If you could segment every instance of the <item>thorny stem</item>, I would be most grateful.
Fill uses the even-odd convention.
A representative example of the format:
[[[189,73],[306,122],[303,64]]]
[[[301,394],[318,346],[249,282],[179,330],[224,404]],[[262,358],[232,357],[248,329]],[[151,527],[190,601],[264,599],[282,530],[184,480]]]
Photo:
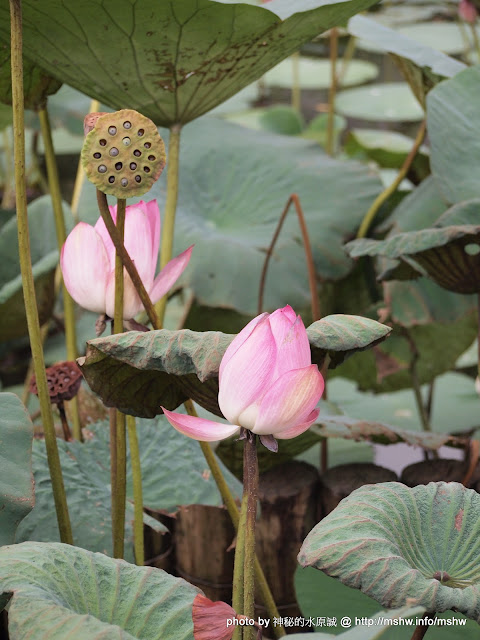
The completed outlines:
[[[50,121],[47,109],[42,107],[38,113],[40,121],[42,136],[44,145],[47,170],[47,175],[54,216],[58,248],[60,253],[67,237],[58,172],[52,138]],[[74,361],[78,357],[76,331],[74,302],[67,290],[62,277],[62,290],[64,309],[64,320],[67,360]],[[81,425],[77,397],[71,400],[73,428],[74,437],[78,440],[82,440]]]
[[[383,191],[377,197],[365,215],[360,226],[357,234],[357,238],[362,238],[366,237],[368,231],[377,213],[382,205],[396,190],[407,174],[422,143],[426,132],[426,120],[424,120],[419,129],[413,145],[394,181]]]
[[[144,547],[143,524],[143,501],[142,480],[140,454],[137,433],[135,416],[127,415],[127,425],[131,464],[133,487],[134,513],[134,548],[136,565],[144,566]]]
[[[217,459],[214,454],[210,445],[206,442],[200,442],[201,448],[221,496],[229,514],[235,529],[238,530],[239,524],[239,510],[231,492],[224,478]],[[279,619],[280,615],[260,564],[257,557],[255,559],[255,579],[264,605],[271,619],[275,618]],[[191,400],[187,400],[184,404],[188,414],[192,416],[197,416],[197,413]],[[274,626],[273,631],[277,639],[286,635],[283,626]]]
[[[48,462],[61,541],[73,545],[73,539],[64,486],[45,371],[45,366],[36,301],[32,268],[27,212],[27,204],[25,174],[24,102],[23,84],[22,37],[22,23],[21,0],[9,0],[11,21],[11,61],[15,175],[19,254],[25,306],[30,342],[40,404]]]
[[[258,491],[258,464],[256,444],[256,435],[248,433],[244,445],[244,470],[243,475],[244,489],[244,493],[247,497],[244,543],[245,547],[244,556],[244,614],[252,620],[255,616],[255,579],[254,572],[255,550],[255,534]],[[255,640],[255,630],[251,627],[246,627],[244,631],[244,640]]]
[[[330,58],[331,76],[328,100],[328,112],[326,144],[326,152],[333,157],[335,150],[335,100],[337,88],[337,68],[338,46],[338,31],[336,27],[333,27],[330,32]]]
[[[291,101],[291,105],[297,112],[301,112],[301,99],[300,74],[300,52],[296,52],[291,56],[292,66],[292,80]]]
[[[153,326],[157,329],[162,328],[154,307],[146,290],[135,266],[124,246],[123,240],[119,235],[109,210],[106,195],[97,188],[97,201],[100,213],[108,231],[117,252],[126,270],[132,281]]]
[[[117,410],[115,417],[115,425],[113,429],[114,441],[111,445],[111,449],[116,448],[116,465],[112,459],[112,494],[115,494],[115,499],[112,503],[112,520],[113,554],[115,558],[123,558],[124,553],[126,491],[126,430],[125,415]],[[113,328],[114,334],[123,332],[124,284],[124,271],[122,261],[117,251],[115,261],[115,294]],[[116,230],[123,244],[126,206],[126,199],[117,199],[117,213]]]
[[[85,179],[85,172],[83,168],[81,157],[78,163],[76,176],[74,186],[71,203],[71,209],[73,217],[75,224],[79,223],[78,214],[78,210],[82,189]],[[95,100],[91,100],[89,113],[98,112],[99,108],[99,101]]]
[[[178,196],[179,174],[179,160],[180,142],[181,124],[175,124],[170,129],[168,152],[167,181],[167,188],[164,219],[161,237],[160,262],[160,269],[163,269],[170,260],[172,256],[173,250],[175,220]],[[167,302],[167,294],[156,303],[155,308],[159,318],[159,326],[156,328],[162,328],[164,319]]]

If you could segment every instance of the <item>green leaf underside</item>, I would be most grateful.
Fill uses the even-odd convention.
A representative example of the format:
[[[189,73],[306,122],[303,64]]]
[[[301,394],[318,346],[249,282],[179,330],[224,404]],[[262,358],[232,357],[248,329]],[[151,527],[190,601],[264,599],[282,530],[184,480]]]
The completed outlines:
[[[478,493],[459,484],[441,482],[409,488],[399,483],[385,483],[365,486],[355,491],[313,529],[305,540],[299,555],[299,561],[302,566],[313,566],[374,598],[384,606],[391,607],[403,606],[407,602],[425,607],[428,612],[439,612],[454,609],[475,620],[480,621],[480,570],[477,563],[480,528],[480,497]]]
[[[31,451],[33,435],[33,426],[27,411],[17,396],[12,393],[0,393],[0,546],[13,543],[18,525],[21,521],[31,510],[34,504],[34,496],[33,479],[31,467]]]
[[[172,428],[164,417],[160,416],[154,420],[137,420],[137,426],[143,482],[143,494],[144,506],[154,511],[174,514],[180,505],[201,504],[220,506],[222,501],[197,442],[187,438]],[[75,544],[80,547],[112,555],[111,526],[111,506],[109,434],[108,424],[101,422],[89,427],[90,436],[85,443],[58,441],[61,461]],[[43,542],[58,540],[58,535],[44,442],[36,442],[34,450],[34,468],[36,488],[36,506],[18,530],[17,541],[33,540]],[[131,476],[130,456],[127,460],[127,488],[126,559],[133,562],[133,488]],[[222,470],[234,495],[241,496],[241,485],[226,468]],[[146,524],[160,530],[166,530],[160,523],[146,516]]]
[[[193,640],[192,605],[197,589],[180,578],[175,578],[160,569],[134,566],[123,561],[111,559],[100,553],[92,553],[76,547],[55,543],[25,543],[0,549],[0,592],[13,594],[10,603],[8,616],[10,637],[19,640],[65,640],[93,640],[116,639],[129,640],[148,638],[152,640]]]
[[[352,15],[369,7],[374,0],[346,0],[321,2],[313,0],[299,0],[294,4],[280,0],[262,7],[245,4],[233,4],[203,0],[167,0],[152,7],[149,3],[134,3],[129,0],[94,1],[86,5],[73,1],[46,0],[39,5],[35,0],[27,0],[23,3],[24,52],[55,77],[116,109],[128,107],[136,109],[159,124],[187,123],[213,108],[261,76],[270,68],[318,34],[346,20]],[[0,35],[8,41],[8,6],[0,6]]]
[[[152,417],[160,412],[160,402],[168,409],[173,410],[189,397],[214,414],[222,416],[218,404],[218,371],[222,357],[234,336],[217,332],[193,332],[189,330],[173,331],[164,330],[147,332],[130,332],[89,341],[87,345],[87,356],[79,361],[82,371],[90,386],[108,406],[115,406],[125,412],[146,417]],[[356,351],[365,349],[382,340],[389,334],[390,328],[368,319],[354,316],[332,315],[312,324],[307,330],[312,349],[312,361],[320,366],[328,352],[334,366]]]

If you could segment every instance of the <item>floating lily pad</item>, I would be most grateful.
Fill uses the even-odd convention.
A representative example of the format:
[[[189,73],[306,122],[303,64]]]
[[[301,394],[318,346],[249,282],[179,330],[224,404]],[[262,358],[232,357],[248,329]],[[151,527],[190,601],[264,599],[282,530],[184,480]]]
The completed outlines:
[[[424,116],[423,111],[406,83],[394,82],[346,90],[339,93],[336,102],[336,108],[339,113],[349,117],[374,121],[404,122],[421,120]]]
[[[470,29],[463,29],[463,34],[458,22],[435,21],[413,24],[398,28],[399,33],[425,46],[442,52],[446,54],[457,55],[463,53],[474,45]],[[476,34],[480,34],[479,29]]]
[[[36,297],[40,323],[46,322],[52,313],[54,301],[54,280],[55,270],[58,260],[58,252],[50,196],[44,196],[29,205],[28,214],[30,233],[31,254]],[[17,222],[15,217],[9,220],[0,230],[0,253],[2,260],[0,271],[0,340],[7,340],[27,335],[28,331],[25,310],[18,252]]]
[[[300,113],[295,109],[286,105],[276,105],[271,107],[265,108],[252,109],[247,111],[227,116],[228,120],[235,123],[252,129],[268,131],[284,135],[299,135],[304,128],[304,122]]]
[[[56,543],[25,543],[20,545],[6,546],[0,549],[0,593],[11,595],[8,619],[10,637],[20,640],[47,638],[51,640],[98,640],[106,638],[128,640],[148,638],[154,640],[193,640],[192,603],[199,590],[180,578],[176,578],[157,568],[135,566],[120,560],[115,560],[100,553],[94,553],[68,545]]]
[[[298,61],[299,85],[302,89],[325,89],[331,86],[331,65],[329,60],[323,60],[307,58],[302,58]],[[375,79],[378,75],[378,67],[370,62],[358,60],[351,60],[348,65],[346,73],[341,79],[340,86],[352,86],[366,83]],[[268,86],[278,87],[291,89],[294,81],[293,77],[295,61],[292,57],[284,60],[265,75],[265,81]]]
[[[476,144],[480,127],[480,115],[476,106],[480,98],[480,65],[463,71],[450,80],[442,83],[432,91],[427,100],[428,131],[431,147],[431,160],[432,172],[437,181],[438,189],[446,200],[453,204],[480,197],[480,146]]]
[[[82,371],[89,385],[102,399],[107,406],[114,406],[125,412],[145,417],[152,417],[161,412],[160,404],[172,411],[189,397],[216,415],[222,415],[218,406],[218,370],[224,353],[234,336],[217,332],[194,332],[189,330],[173,331],[163,330],[146,332],[130,332],[93,340],[88,343],[86,357],[79,360]],[[386,338],[390,331],[389,327],[368,319],[354,316],[333,315],[316,322],[307,329],[312,351],[312,361],[321,366],[327,352],[333,367],[355,352],[364,350]]]
[[[374,161],[382,167],[393,169],[400,168],[414,145],[414,140],[404,135],[394,131],[384,131],[377,129],[360,129],[356,128],[351,130],[347,141],[345,145],[345,149],[349,155],[354,155],[361,153],[365,153],[366,157]],[[428,147],[422,146],[416,156],[417,166],[418,169],[425,172],[428,168],[429,160],[428,161],[429,151]]]
[[[313,566],[338,579],[349,586],[360,589],[386,607],[398,607],[409,603],[418,605],[433,613],[454,609],[480,622],[479,570],[475,550],[480,519],[480,496],[476,491],[468,489],[457,483],[437,482],[410,488],[398,483],[385,483],[365,486],[355,491],[313,529],[304,541],[299,556],[301,566]]]
[[[2,443],[0,459],[0,546],[13,543],[19,522],[33,509],[34,499],[33,479],[31,467],[31,451],[33,435],[33,426],[27,411],[19,399],[12,393],[0,393],[0,439]]]
[[[101,0],[95,0],[87,5],[80,3],[65,3],[61,0],[45,0],[40,8],[35,0],[26,0],[22,3],[23,15],[23,43],[25,54],[55,77],[117,109],[128,107],[139,111],[160,125],[169,126],[175,123],[187,123],[218,105],[261,76],[269,69],[315,36],[374,4],[374,0],[344,0],[332,5],[320,0],[298,0],[294,3],[276,2],[258,6],[241,3],[233,4],[208,0],[168,0],[152,6],[148,3],[120,3],[112,7]],[[4,3],[0,8],[0,34],[5,41],[9,40],[9,7]]]

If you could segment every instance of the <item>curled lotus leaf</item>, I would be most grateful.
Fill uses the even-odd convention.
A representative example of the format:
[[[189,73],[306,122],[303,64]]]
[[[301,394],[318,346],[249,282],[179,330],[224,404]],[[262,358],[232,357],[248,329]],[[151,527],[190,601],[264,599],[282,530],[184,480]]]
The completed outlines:
[[[82,372],[93,391],[98,394],[106,405],[137,416],[151,418],[161,412],[160,404],[172,411],[189,397],[215,415],[222,416],[218,403],[218,372],[222,358],[234,335],[211,331],[205,332],[160,330],[147,332],[130,332],[99,338],[88,342],[86,356],[78,360]],[[384,339],[390,332],[390,328],[367,318],[352,316],[332,315],[312,324],[307,330],[312,352],[312,362],[321,366],[327,353],[333,367],[355,352],[369,347]]]
[[[480,547],[480,495],[458,483],[436,482],[409,488],[402,484],[392,482],[364,486],[356,490],[310,532],[303,544],[298,557],[301,566],[313,566],[349,586],[359,589],[388,608],[410,605],[418,605],[433,613],[455,610],[480,623],[480,568],[478,562]]]

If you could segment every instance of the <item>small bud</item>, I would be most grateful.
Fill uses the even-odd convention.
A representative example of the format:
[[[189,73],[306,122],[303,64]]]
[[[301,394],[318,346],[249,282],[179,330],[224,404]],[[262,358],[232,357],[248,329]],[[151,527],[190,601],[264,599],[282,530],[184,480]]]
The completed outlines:
[[[474,24],[477,19],[477,11],[474,4],[468,0],[460,0],[458,11],[460,18],[464,21],[470,24]]]

